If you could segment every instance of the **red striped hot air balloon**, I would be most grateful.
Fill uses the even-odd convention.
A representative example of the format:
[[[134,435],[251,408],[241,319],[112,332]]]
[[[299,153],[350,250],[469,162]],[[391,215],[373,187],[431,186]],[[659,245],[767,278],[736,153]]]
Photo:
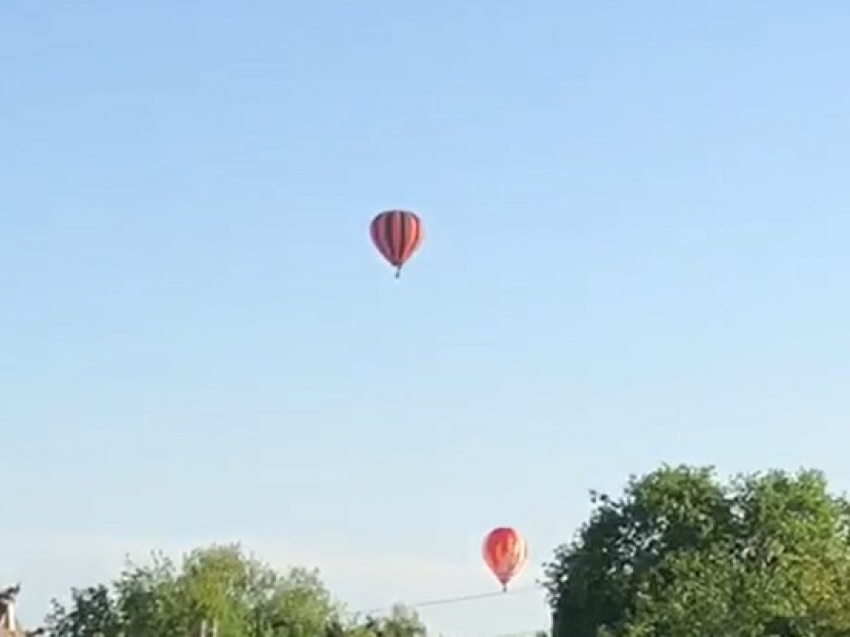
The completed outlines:
[[[396,279],[400,276],[401,270],[405,263],[410,259],[420,246],[423,238],[423,232],[421,220],[415,213],[402,210],[390,210],[378,214],[371,223],[370,230],[372,241],[379,252],[396,270]]]
[[[483,557],[487,565],[502,585],[504,591],[507,591],[507,585],[518,573],[524,565],[527,558],[527,546],[525,541],[515,529],[507,527],[500,527],[491,531],[485,539],[483,546]]]

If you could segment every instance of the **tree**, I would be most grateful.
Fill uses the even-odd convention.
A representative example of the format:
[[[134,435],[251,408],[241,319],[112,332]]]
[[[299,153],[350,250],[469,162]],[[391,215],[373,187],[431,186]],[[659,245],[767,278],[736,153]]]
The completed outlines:
[[[70,602],[65,606],[54,599],[53,610],[47,620],[54,637],[150,637],[197,635],[203,622],[216,622],[218,637],[425,637],[425,630],[415,613],[401,607],[394,608],[390,617],[358,623],[345,619],[340,604],[334,600],[314,571],[293,568],[283,574],[244,554],[237,545],[200,548],[186,555],[179,566],[162,555],[154,554],[151,563],[144,565],[129,563],[114,582],[72,590]]]
[[[71,602],[68,607],[61,605],[54,599],[52,611],[48,618],[48,623],[52,629],[52,633],[58,637],[93,637],[97,635],[104,637],[118,637],[122,627],[115,600],[109,588],[103,584],[81,589],[73,589],[71,593]]]
[[[156,555],[150,565],[130,564],[110,586],[102,584],[74,592],[67,607],[56,601],[48,622],[56,637],[116,637],[122,633],[134,637],[160,637],[164,635],[195,635],[204,621],[216,621],[219,637],[279,637],[320,635],[339,615],[339,608],[314,572],[298,569],[282,574],[243,554],[238,546],[214,546],[189,553],[179,569],[167,558]]]
[[[777,471],[738,477],[723,485],[710,468],[664,467],[643,477],[631,479],[621,497],[592,493],[595,510],[574,541],[558,548],[546,571],[546,585],[553,614],[553,637],[701,637],[708,634],[729,637],[850,637],[850,506],[844,498],[829,494],[824,476],[811,470],[792,475]]]
[[[389,616],[380,618],[368,617],[360,630],[364,632],[364,637],[427,637],[427,631],[416,612],[402,605],[394,605]]]

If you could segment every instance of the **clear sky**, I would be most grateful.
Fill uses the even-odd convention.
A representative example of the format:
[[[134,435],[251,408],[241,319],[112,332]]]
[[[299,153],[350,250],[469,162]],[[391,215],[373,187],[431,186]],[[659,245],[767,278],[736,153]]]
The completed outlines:
[[[0,580],[24,579],[23,616],[38,619],[48,598],[113,571],[126,553],[238,539],[275,563],[318,566],[335,592],[357,609],[496,590],[480,560],[479,541],[493,525],[513,524],[526,534],[533,553],[518,586],[532,584],[556,544],[569,539],[588,512],[588,489],[620,489],[627,476],[665,462],[713,463],[723,472],[806,465],[823,468],[839,489],[849,488],[850,276],[850,3],[835,1],[595,2],[492,0],[410,2],[379,0],[67,2],[6,0],[0,7],[0,416],[4,473],[17,481],[5,490]],[[423,610],[425,620],[454,637],[482,637],[547,625],[542,595],[531,593]],[[366,234],[371,215],[391,206],[417,209],[426,223],[426,242],[398,282],[375,253]]]

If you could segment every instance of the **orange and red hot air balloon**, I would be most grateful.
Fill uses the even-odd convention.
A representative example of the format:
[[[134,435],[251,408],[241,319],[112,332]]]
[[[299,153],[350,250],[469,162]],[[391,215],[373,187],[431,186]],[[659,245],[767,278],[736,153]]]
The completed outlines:
[[[421,219],[413,212],[402,210],[391,210],[379,213],[372,221],[370,227],[371,238],[375,246],[380,253],[396,270],[396,279],[400,276],[401,269],[419,248],[423,238],[423,231]]]
[[[527,558],[527,546],[525,541],[515,529],[507,527],[500,527],[491,531],[485,539],[483,546],[483,556],[487,565],[502,585],[504,591],[507,591],[508,584],[518,573],[524,565]]]

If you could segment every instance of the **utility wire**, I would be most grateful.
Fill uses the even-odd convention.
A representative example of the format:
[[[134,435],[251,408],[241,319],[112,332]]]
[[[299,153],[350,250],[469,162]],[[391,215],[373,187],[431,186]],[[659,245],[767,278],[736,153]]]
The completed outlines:
[[[462,603],[484,599],[529,592],[542,589],[542,586],[536,584],[524,587],[510,589],[506,591],[498,591],[445,598],[424,601],[413,603],[401,603],[405,608],[418,608],[439,606]],[[360,613],[366,615],[384,614],[392,611],[393,606],[368,609]]]

